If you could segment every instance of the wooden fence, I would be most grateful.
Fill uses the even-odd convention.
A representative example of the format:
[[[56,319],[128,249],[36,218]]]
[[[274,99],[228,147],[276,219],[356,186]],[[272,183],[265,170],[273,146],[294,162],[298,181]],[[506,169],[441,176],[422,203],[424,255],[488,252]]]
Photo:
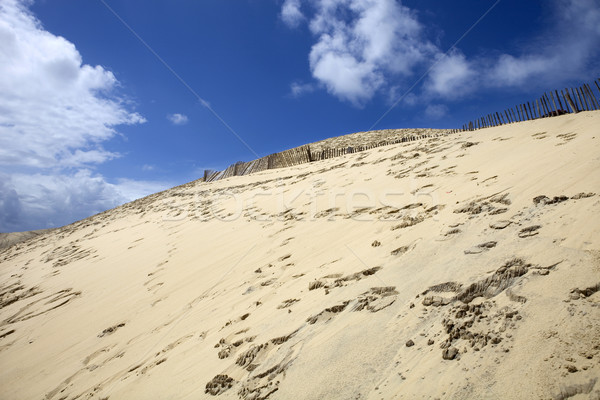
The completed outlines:
[[[588,84],[584,84],[580,87],[568,89],[546,93],[534,101],[521,104],[503,111],[490,114],[464,124],[461,129],[448,130],[447,134],[480,129],[535,119],[555,116],[584,111],[599,110],[600,106],[592,87]],[[312,151],[309,145],[299,147],[273,154],[247,162],[237,162],[222,171],[205,170],[202,180],[209,182],[227,178],[233,176],[240,176],[271,169],[288,167],[311,162],[318,161],[364,151],[377,147],[440,136],[445,134],[436,133],[427,135],[412,135],[392,140],[387,140],[360,146],[339,148],[328,148],[317,151]],[[593,82],[600,92],[600,79]]]
[[[409,142],[430,137],[436,137],[444,135],[442,132],[428,135],[412,135],[392,140],[388,140],[361,146],[338,148],[327,148],[320,151],[311,151],[310,145],[306,145],[281,152],[272,154],[258,159],[247,162],[238,162],[221,171],[205,170],[202,180],[209,182],[227,178],[233,176],[240,176],[270,169],[289,167],[306,163],[318,161],[364,151],[374,148],[404,142]],[[449,133],[455,133],[461,131],[456,129],[446,131]]]
[[[524,121],[586,111],[599,110],[600,106],[592,86],[588,84],[583,84],[582,86],[574,88],[561,90],[556,90],[545,93],[539,98],[531,102],[526,102],[500,112],[491,113],[463,124],[461,131],[471,131],[484,128],[497,126],[511,123]],[[593,82],[600,93],[600,79]]]

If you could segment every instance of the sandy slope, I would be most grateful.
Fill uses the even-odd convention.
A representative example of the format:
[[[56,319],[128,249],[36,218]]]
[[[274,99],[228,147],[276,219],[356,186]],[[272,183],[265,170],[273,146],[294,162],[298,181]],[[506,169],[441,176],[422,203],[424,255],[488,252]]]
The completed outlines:
[[[421,399],[502,399],[599,398],[600,390],[600,308],[600,194],[600,162],[600,112],[587,112],[385,147],[320,162],[209,183],[196,182],[156,194],[14,246],[0,254],[0,399],[195,399],[216,396],[220,399]]]
[[[47,233],[50,229],[41,230],[18,232],[4,233],[0,233],[0,251],[13,245],[25,241],[42,234]]]

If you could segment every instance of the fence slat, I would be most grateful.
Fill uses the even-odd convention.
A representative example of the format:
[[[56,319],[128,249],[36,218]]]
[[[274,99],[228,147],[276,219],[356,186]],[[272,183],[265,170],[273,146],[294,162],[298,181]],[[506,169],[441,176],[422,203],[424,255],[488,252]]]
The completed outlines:
[[[565,98],[565,94],[564,90],[561,89],[560,91],[560,95],[561,93],[563,97],[563,101],[565,102],[565,109],[566,111],[571,113],[574,112],[572,107],[570,106],[569,105],[569,101],[568,103],[566,96]],[[569,111],[570,110],[572,111]]]
[[[564,109],[561,101],[557,90],[555,90],[556,98],[559,104],[561,110],[565,110]]]
[[[550,114],[550,110],[547,103],[545,98],[542,96],[540,100],[541,100],[542,105],[544,109],[544,117],[548,117],[552,114]]]
[[[590,112],[591,111],[595,109],[594,105],[588,93],[587,93],[585,85],[582,85],[581,90],[583,95],[584,95],[589,107]]]
[[[581,88],[581,89],[585,95],[586,100],[587,98],[588,103],[590,106],[590,110],[595,110],[596,108],[596,104],[595,106],[593,99],[592,101],[592,97],[588,91],[586,85],[585,87],[585,83]]]
[[[552,100],[552,103],[556,112],[556,115],[558,115],[558,109],[556,105],[552,91],[550,91],[550,95]]]
[[[548,116],[551,116],[552,114],[552,107],[549,99],[546,93],[542,96],[545,102],[546,106],[548,110],[549,111]]]
[[[597,111],[599,108],[600,110],[600,104],[597,99],[593,91],[591,86],[588,84],[586,84],[588,91],[596,106]]]
[[[572,88],[571,87],[571,92],[572,98],[575,102],[575,104],[579,112],[583,111],[583,106],[581,102],[578,102],[578,98],[576,94],[576,91]],[[581,100],[580,98],[579,100]]]
[[[576,88],[576,90],[580,99],[581,104],[585,111],[589,111],[589,107],[586,100],[584,95],[581,91],[580,88]]]

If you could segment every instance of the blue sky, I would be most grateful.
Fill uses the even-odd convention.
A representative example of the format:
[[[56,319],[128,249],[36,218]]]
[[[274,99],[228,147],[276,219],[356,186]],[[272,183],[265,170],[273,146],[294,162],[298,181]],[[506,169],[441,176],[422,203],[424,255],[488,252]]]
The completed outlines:
[[[328,137],[376,128],[456,128],[469,119],[534,98],[544,91],[588,82],[600,75],[600,0],[403,0],[205,0],[150,1],[144,0],[0,0],[0,232],[37,229],[63,225],[139,197],[199,178],[204,169],[221,169],[236,161],[247,160]]]

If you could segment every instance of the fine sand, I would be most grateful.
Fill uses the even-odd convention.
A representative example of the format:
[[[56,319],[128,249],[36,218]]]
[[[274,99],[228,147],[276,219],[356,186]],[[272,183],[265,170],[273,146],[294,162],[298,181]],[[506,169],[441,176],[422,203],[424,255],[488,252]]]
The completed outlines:
[[[0,399],[344,399],[600,399],[600,172],[600,112],[586,112],[381,147],[328,160],[213,182],[194,182],[147,197],[15,245],[0,252]]]

